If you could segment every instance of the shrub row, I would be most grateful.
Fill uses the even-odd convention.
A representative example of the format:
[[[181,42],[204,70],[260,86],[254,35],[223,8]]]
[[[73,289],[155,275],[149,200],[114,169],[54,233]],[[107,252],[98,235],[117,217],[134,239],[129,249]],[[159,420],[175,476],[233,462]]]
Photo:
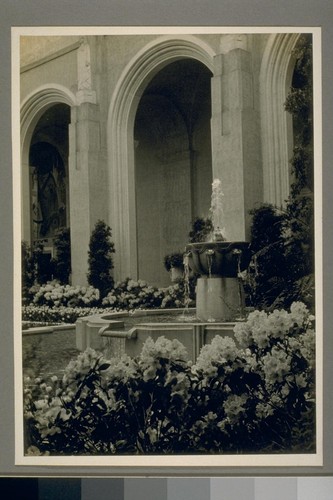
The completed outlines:
[[[100,300],[99,290],[90,286],[86,287],[78,286],[62,285],[56,281],[49,282],[44,285],[35,287],[34,292],[34,298],[31,304],[22,307],[22,319],[28,321],[75,322],[78,317],[102,313],[106,311],[113,311],[156,308],[181,308],[189,304],[184,294],[184,283],[180,282],[165,288],[158,289],[149,285],[143,280],[134,281],[128,277],[125,281],[116,283],[113,289],[104,299]],[[191,298],[193,304],[194,288],[192,284]]]

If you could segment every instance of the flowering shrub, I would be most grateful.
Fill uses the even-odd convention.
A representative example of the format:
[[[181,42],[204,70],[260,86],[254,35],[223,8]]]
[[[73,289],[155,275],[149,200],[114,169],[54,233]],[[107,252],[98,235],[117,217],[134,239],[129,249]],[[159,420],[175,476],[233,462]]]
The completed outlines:
[[[75,323],[77,319],[81,317],[115,311],[111,308],[101,308],[95,307],[91,308],[87,307],[66,307],[68,306],[51,307],[46,305],[40,306],[32,305],[22,307],[22,321],[57,323]]]
[[[61,285],[58,281],[54,280],[43,285],[36,285],[30,288],[30,292],[33,296],[33,302],[22,307],[22,319],[26,321],[41,321],[74,323],[80,317],[108,312],[138,309],[147,309],[160,307],[165,308],[176,308],[194,304],[194,294],[195,282],[190,280],[189,288],[189,301],[185,293],[185,285],[184,280],[166,288],[156,288],[141,280],[136,281],[128,278],[122,282],[117,282],[115,286],[101,302],[98,290],[90,286],[85,287],[79,286]]]
[[[102,301],[103,306],[110,306],[116,309],[123,309],[146,308],[159,307],[162,301],[163,291],[147,284],[144,280],[135,280],[128,278],[121,282],[117,282],[113,288]]]
[[[242,448],[250,450],[260,449],[269,451],[312,448],[315,431],[314,426],[314,411],[315,389],[314,383],[315,343],[315,334],[312,326],[313,318],[303,303],[296,302],[292,304],[290,311],[276,310],[270,313],[256,311],[250,313],[246,322],[235,324],[235,340],[216,337],[210,345],[204,347],[197,361],[197,366],[204,377],[204,383],[212,392],[211,399],[219,397],[223,407],[217,413],[217,427],[223,432],[225,447],[231,450]],[[207,408],[211,410],[210,403]]]
[[[187,356],[184,347],[176,340],[170,341],[160,337],[155,344],[150,338],[144,345],[141,356],[137,359],[132,359],[125,355],[120,359],[106,360],[92,349],[88,349],[69,363],[62,378],[53,377],[47,383],[38,379],[25,381],[25,416],[28,432],[28,453],[69,453],[92,454],[97,453],[112,454],[118,452],[152,452],[172,450],[177,444],[177,439],[182,427],[181,422],[185,407],[184,395],[190,386],[188,362],[178,358]]]
[[[98,304],[100,296],[99,294],[99,290],[90,286],[81,286],[61,285],[58,281],[54,280],[38,287],[38,288],[35,292],[33,300],[33,304],[55,306],[59,306],[63,305],[71,307],[80,306],[93,306]]]
[[[116,283],[114,288],[102,301],[102,306],[109,306],[119,310],[127,309],[127,310],[144,308],[143,309],[160,307],[165,308],[176,308],[185,306],[185,286],[183,281],[177,283],[166,288],[156,288],[148,284],[142,280],[133,280],[128,277],[125,281]],[[192,285],[191,290],[191,297],[193,300],[194,291]]]
[[[315,337],[312,318],[304,304],[294,302],[289,312],[283,310],[270,313],[255,311],[250,314],[246,322],[235,324],[235,338],[216,336],[209,345],[203,347],[194,366],[188,362],[186,350],[180,342],[159,337],[155,342],[147,338],[139,357],[133,359],[125,355],[119,359],[105,360],[101,354],[89,349],[70,362],[61,380],[54,377],[49,381],[27,380],[25,394],[25,414],[28,438],[27,453],[76,454],[152,453],[228,453],[257,452],[268,453],[313,452],[315,432],[315,390],[314,381],[315,359]]]
[[[163,298],[161,304],[161,308],[174,308],[183,307],[191,305],[191,306],[195,305],[195,287],[196,283],[192,277],[187,285],[183,279],[174,284],[164,289],[163,290]],[[187,288],[188,298],[185,292],[185,288]]]

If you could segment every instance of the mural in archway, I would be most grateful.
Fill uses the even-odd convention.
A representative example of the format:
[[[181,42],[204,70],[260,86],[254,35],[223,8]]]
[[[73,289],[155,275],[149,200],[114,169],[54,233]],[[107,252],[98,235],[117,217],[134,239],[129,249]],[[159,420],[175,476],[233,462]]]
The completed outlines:
[[[64,163],[57,149],[47,142],[39,142],[31,146],[29,162],[31,166],[31,176],[32,180],[31,187],[32,232],[32,239],[35,241],[42,238],[53,238],[57,230],[66,226],[66,176]]]

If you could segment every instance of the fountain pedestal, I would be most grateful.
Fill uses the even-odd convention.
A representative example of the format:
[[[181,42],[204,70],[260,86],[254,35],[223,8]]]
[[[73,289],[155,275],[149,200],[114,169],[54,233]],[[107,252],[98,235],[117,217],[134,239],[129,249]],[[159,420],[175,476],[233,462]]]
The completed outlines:
[[[250,259],[249,244],[246,242],[237,242],[218,241],[187,244],[186,249],[187,265],[189,269],[201,276],[197,281],[196,302],[197,317],[202,321],[208,322],[217,321],[222,321],[227,322],[243,316],[244,306],[245,308],[243,287],[238,275],[248,266]]]
[[[245,305],[241,286],[237,278],[213,277],[202,277],[197,280],[196,300],[197,304],[196,313],[198,318],[202,321],[209,322],[217,321],[226,322],[234,320],[237,316],[241,316]]]

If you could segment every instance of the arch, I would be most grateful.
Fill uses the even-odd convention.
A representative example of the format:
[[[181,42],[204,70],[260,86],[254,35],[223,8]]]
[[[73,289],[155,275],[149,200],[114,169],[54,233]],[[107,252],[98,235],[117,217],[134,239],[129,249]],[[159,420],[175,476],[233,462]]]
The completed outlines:
[[[263,56],[260,73],[260,92],[262,147],[264,201],[280,207],[284,205],[289,193],[289,164],[291,153],[291,144],[287,137],[292,137],[291,126],[291,120],[284,108],[288,90],[291,84],[293,70],[295,62],[292,52],[299,38],[299,33],[291,34],[271,34]]]
[[[72,107],[76,105],[76,98],[74,94],[65,87],[57,84],[46,84],[38,88],[24,99],[21,104],[21,130],[20,134],[21,142],[21,164],[22,218],[22,238],[30,243],[31,232],[30,211],[30,197],[29,162],[29,152],[31,139],[36,126],[40,118],[47,109],[56,104],[62,103]]]
[[[76,105],[76,96],[64,86],[53,84],[47,84],[38,88],[24,99],[21,105],[21,144],[22,156],[28,144],[29,145],[34,128],[42,114],[52,105],[60,103],[66,104],[72,107]]]
[[[111,222],[116,248],[124,250],[115,253],[115,269],[120,277],[128,276],[137,277],[137,243],[135,211],[134,143],[133,130],[136,110],[145,87],[154,75],[165,66],[172,62],[182,58],[191,58],[200,61],[214,74],[213,58],[215,54],[211,47],[200,39],[193,36],[181,36],[177,37],[163,36],[145,46],[126,66],[117,84],[111,99],[108,116],[108,164],[110,192],[110,205]]]

